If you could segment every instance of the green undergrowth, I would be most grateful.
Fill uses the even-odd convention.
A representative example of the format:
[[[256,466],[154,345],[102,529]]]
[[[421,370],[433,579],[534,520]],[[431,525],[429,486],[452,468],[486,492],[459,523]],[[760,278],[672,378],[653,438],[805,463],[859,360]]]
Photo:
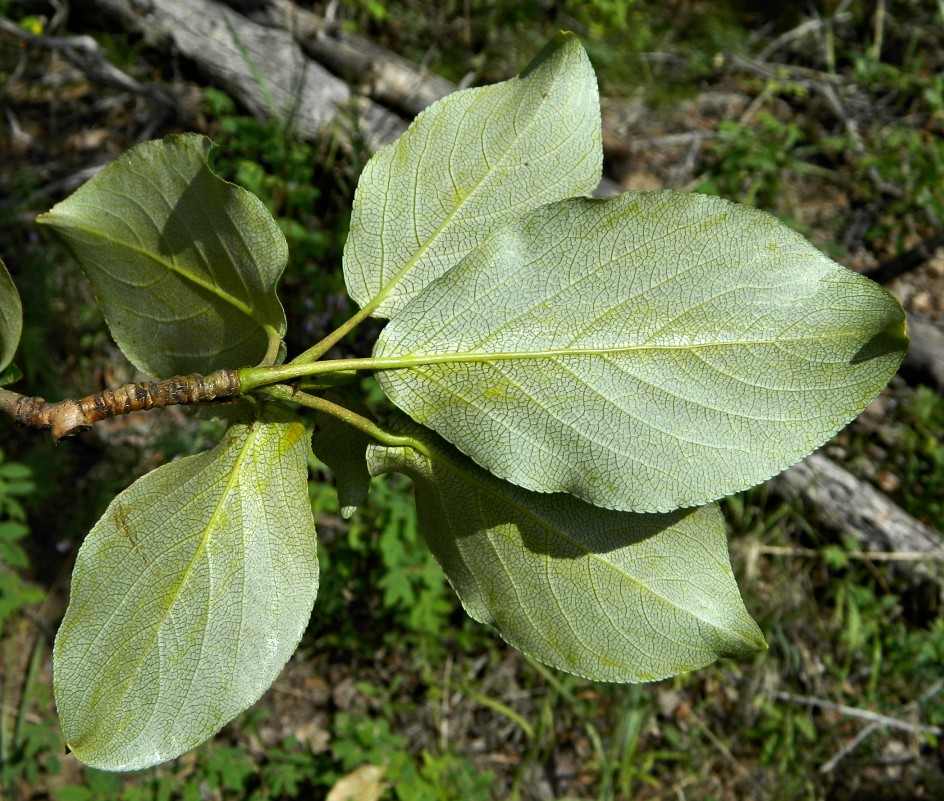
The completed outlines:
[[[603,0],[554,2],[498,0],[449,0],[431,6],[418,0],[345,0],[336,11],[344,29],[381,40],[390,48],[457,82],[471,79],[483,82],[502,80],[524,68],[535,51],[559,30],[570,30],[580,36],[598,72],[604,95],[637,96],[641,91],[661,103],[692,94],[699,80],[713,72],[712,59],[721,50],[746,47],[750,37],[732,4],[647,3],[642,0]],[[315,9],[323,12],[328,4],[316,2]]]
[[[290,121],[262,121],[238,113],[230,96],[211,87],[204,89],[205,107],[212,120],[209,133],[218,146],[211,155],[214,172],[259,196],[278,223],[289,245],[289,259],[279,293],[289,321],[288,351],[299,352],[310,342],[319,340],[353,313],[339,268],[350,217],[351,202],[360,171],[369,155],[357,142],[342,147],[339,138],[328,136],[317,142],[300,142],[291,136]]]
[[[349,521],[341,520],[327,468],[312,461],[311,503],[319,532],[324,584],[288,690],[309,695],[309,680],[328,685],[311,711],[320,739],[300,725],[283,724],[277,689],[208,744],[167,766],[125,776],[80,768],[65,752],[54,714],[49,679],[50,625],[37,611],[45,595],[34,579],[51,586],[60,566],[51,529],[68,487],[78,509],[62,540],[67,551],[113,489],[97,470],[101,445],[68,443],[26,461],[20,441],[5,443],[0,468],[0,646],[0,790],[5,798],[68,801],[324,798],[337,781],[368,764],[381,767],[385,799],[742,799],[846,799],[854,786],[866,796],[944,797],[938,736],[880,726],[826,772],[821,772],[869,723],[827,706],[809,706],[774,691],[944,728],[944,624],[935,587],[909,580],[895,565],[860,559],[859,547],[761,486],[725,501],[733,561],[748,608],[760,622],[771,651],[747,665],[726,662],[655,685],[616,687],[557,674],[510,652],[484,627],[469,621],[418,534],[407,480],[374,480],[369,503]],[[856,4],[849,22],[833,26],[833,62],[813,65],[862,86],[885,103],[859,117],[858,140],[833,117],[812,114],[810,92],[787,74],[775,80],[742,79],[764,102],[748,124],[723,123],[706,144],[698,188],[769,208],[802,228],[826,232],[823,244],[843,256],[843,237],[855,218],[860,238],[878,254],[895,252],[942,215],[940,186],[944,161],[944,80],[935,39],[936,2],[889,2],[884,47],[876,57],[869,15]],[[716,53],[750,45],[750,29],[697,3],[682,14],[674,3],[651,15],[634,2],[542,3],[446,4],[430,13],[427,5],[360,1],[349,5],[348,27],[382,35],[406,53],[459,80],[472,68],[478,80],[505,78],[561,23],[584,33],[607,92],[630,95],[642,81],[656,99],[694,92],[690,82],[659,89],[666,67],[631,54],[658,51],[684,59],[684,78],[711,76]],[[366,155],[330,140],[304,145],[289,140],[285,127],[239,115],[225,94],[206,91],[218,173],[258,194],[279,221],[292,253],[283,295],[291,330],[307,343],[351,313],[337,266],[346,234],[351,195]],[[944,521],[944,402],[933,390],[899,387],[892,413],[870,422],[868,415],[833,443],[853,470],[882,486],[905,510],[934,527]],[[76,301],[67,333],[51,331],[48,290],[24,268],[16,278],[34,311],[19,362],[34,387],[49,345],[78,331],[79,372],[89,377],[102,353],[96,312]],[[213,427],[205,422],[159,441],[161,459],[189,452]],[[812,185],[849,199],[841,214],[811,219],[806,203]],[[479,55],[471,61],[455,59],[452,41]],[[78,394],[59,384],[49,387],[49,397]],[[686,29],[666,17],[677,12],[685,17]]]

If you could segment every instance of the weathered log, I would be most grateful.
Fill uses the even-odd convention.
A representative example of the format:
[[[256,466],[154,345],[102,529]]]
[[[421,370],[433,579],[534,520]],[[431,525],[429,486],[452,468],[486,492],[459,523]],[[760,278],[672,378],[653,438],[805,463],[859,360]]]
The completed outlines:
[[[90,0],[92,7],[120,21],[123,27],[144,37],[158,47],[178,53],[198,66],[207,76],[253,114],[262,118],[276,118],[288,124],[293,134],[303,139],[313,139],[328,131],[351,101],[351,91],[346,83],[306,56],[288,31],[258,24],[223,4],[209,0],[162,0],[155,2],[128,0]],[[359,132],[371,148],[379,147],[403,130],[403,124],[397,117],[362,100],[364,107],[359,115]]]
[[[260,4],[253,16],[263,24],[247,18],[223,3],[205,0],[86,0],[93,6],[163,49],[171,49],[191,61],[253,114],[262,118],[276,117],[290,124],[294,134],[303,139],[314,139],[338,123],[348,128],[352,115],[342,112],[353,104],[358,135],[371,151],[395,140],[407,127],[400,117],[370,97],[352,95],[348,84],[305,55],[296,39],[305,43],[306,50],[338,72],[364,83],[377,100],[396,106],[412,116],[459,87],[359,37],[329,35],[326,21],[283,0]],[[604,177],[594,194],[602,198],[620,193],[618,184]]]
[[[944,392],[944,330],[929,320],[910,314],[908,318],[908,331],[910,339],[910,346],[902,366],[902,373],[910,383],[924,383],[940,392]]]
[[[928,561],[906,560],[895,563],[897,568],[921,578],[942,582],[941,560],[944,555],[944,542],[940,533],[909,515],[875,487],[857,478],[823,454],[816,453],[772,480],[772,487],[781,495],[790,499],[801,498],[813,507],[821,520],[838,531],[852,536],[862,544],[863,550],[914,554],[927,553]]]
[[[260,22],[291,32],[302,47],[310,56],[333,72],[357,85],[359,91],[387,108],[399,111],[409,118],[414,117],[434,102],[455,91],[457,87],[451,82],[364,38],[344,31],[313,12],[301,7],[291,0],[272,0],[262,5],[252,18]]]

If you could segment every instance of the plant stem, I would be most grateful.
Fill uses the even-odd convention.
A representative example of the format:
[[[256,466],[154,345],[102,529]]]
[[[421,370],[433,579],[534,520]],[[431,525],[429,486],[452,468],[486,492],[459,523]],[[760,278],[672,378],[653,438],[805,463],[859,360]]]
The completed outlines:
[[[265,393],[269,397],[290,402],[328,414],[361,431],[383,445],[390,447],[408,447],[427,455],[427,449],[419,442],[412,437],[394,434],[384,429],[373,421],[341,405],[329,401],[322,397],[302,392],[286,385],[276,385],[266,388]]]
[[[327,351],[370,315],[380,303],[379,295],[374,301],[366,305],[331,333],[315,345],[294,358],[289,364],[297,364],[314,362],[321,358]]]

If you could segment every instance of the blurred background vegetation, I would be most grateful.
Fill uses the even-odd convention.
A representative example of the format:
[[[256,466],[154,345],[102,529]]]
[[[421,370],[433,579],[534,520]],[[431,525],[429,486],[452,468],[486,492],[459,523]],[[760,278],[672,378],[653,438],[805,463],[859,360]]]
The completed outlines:
[[[760,621],[771,650],[750,664],[728,662],[654,685],[612,686],[583,681],[536,665],[466,618],[418,535],[408,481],[375,481],[369,504],[350,521],[341,520],[328,469],[313,460],[310,495],[320,539],[322,586],[308,633],[273,690],[210,743],[168,765],[125,776],[85,769],[65,753],[51,695],[51,641],[66,604],[70,568],[79,544],[112,496],[145,470],[213,443],[219,424],[177,411],[119,419],[54,449],[46,438],[0,421],[0,798],[81,801],[88,799],[431,799],[900,799],[944,797],[944,640],[940,562],[928,561],[931,577],[918,580],[894,560],[868,559],[850,539],[764,485],[725,501],[733,559],[749,611]],[[627,189],[677,188],[721,195],[770,210],[851,269],[867,271],[940,236],[944,208],[944,5],[938,0],[781,2],[478,0],[337,0],[302,5],[464,86],[493,82],[516,74],[558,28],[578,33],[598,71],[604,106],[608,177]],[[23,295],[26,327],[17,362],[26,392],[55,400],[132,380],[76,267],[30,221],[80,183],[85,171],[144,139],[183,129],[181,121],[127,92],[97,85],[56,53],[0,31],[0,250]],[[36,36],[93,35],[112,63],[140,81],[171,84],[193,111],[188,124],[216,139],[215,170],[263,198],[287,236],[292,255],[282,288],[293,352],[311,343],[351,314],[339,267],[354,187],[369,153],[363,143],[336,135],[300,144],[283,123],[255,120],[183,62],[172,62],[94,13],[95,2],[0,0],[0,16]],[[898,380],[825,450],[922,521],[940,530],[944,505],[944,401],[935,387]],[[944,321],[944,258],[939,252],[888,284],[911,313]],[[367,337],[344,345],[352,354],[370,347]]]

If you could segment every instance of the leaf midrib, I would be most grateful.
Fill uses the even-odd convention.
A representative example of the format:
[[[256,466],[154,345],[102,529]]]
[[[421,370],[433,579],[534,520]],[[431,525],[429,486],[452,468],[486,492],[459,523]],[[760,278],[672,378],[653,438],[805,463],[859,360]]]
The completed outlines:
[[[375,311],[380,308],[399,283],[422,258],[460,211],[465,209],[477,195],[482,186],[506,161],[519,142],[531,129],[539,115],[535,113],[520,133],[516,132],[515,137],[498,160],[482,175],[462,197],[461,202],[455,205],[442,222],[419,247],[411,257],[377,293],[368,305]],[[516,108],[520,107],[524,98],[519,96]],[[512,80],[521,81],[520,76]],[[414,188],[417,182],[414,175]],[[421,167],[418,161],[417,170]],[[414,222],[416,217],[414,212]]]
[[[834,343],[839,339],[853,339],[858,341],[862,335],[851,331],[847,336],[837,334],[768,339],[738,340],[682,344],[652,344],[646,343],[633,345],[571,348],[557,348],[528,351],[497,351],[493,352],[467,351],[449,353],[389,356],[383,356],[362,360],[366,368],[381,371],[403,369],[431,365],[459,363],[488,363],[496,361],[553,359],[565,357],[610,356],[617,354],[653,351],[690,351],[734,347],[741,348],[772,345],[788,345],[793,343],[830,342]]]
[[[136,255],[151,261],[171,273],[175,274],[219,298],[254,321],[268,331],[273,330],[273,326],[259,315],[258,307],[246,303],[235,296],[225,291],[217,284],[202,278],[190,271],[183,269],[174,262],[161,257],[152,250],[106,234],[95,228],[72,225],[73,230],[78,230],[90,237],[102,240],[113,246],[126,249]],[[120,278],[113,278],[127,285],[131,285]]]
[[[186,585],[195,565],[204,552],[216,520],[238,480],[240,466],[247,456],[250,443],[259,435],[260,427],[257,426],[254,430],[249,430],[245,440],[234,460],[220,498],[203,529],[200,540],[185,570],[172,590],[167,594],[171,597],[161,618],[153,627],[153,636],[149,639],[148,646],[141,649],[140,655],[128,673],[129,679],[124,685],[126,690],[122,697],[127,696],[134,678],[139,672],[146,656],[155,646],[155,642],[159,638],[168,617],[180,598],[182,588]],[[138,734],[138,737],[150,722],[153,711],[159,704],[161,689],[159,685],[157,696],[148,715],[148,721]],[[198,474],[203,473],[210,465],[202,467]],[[104,625],[99,631],[106,630]],[[99,725],[105,722],[100,720]]]

